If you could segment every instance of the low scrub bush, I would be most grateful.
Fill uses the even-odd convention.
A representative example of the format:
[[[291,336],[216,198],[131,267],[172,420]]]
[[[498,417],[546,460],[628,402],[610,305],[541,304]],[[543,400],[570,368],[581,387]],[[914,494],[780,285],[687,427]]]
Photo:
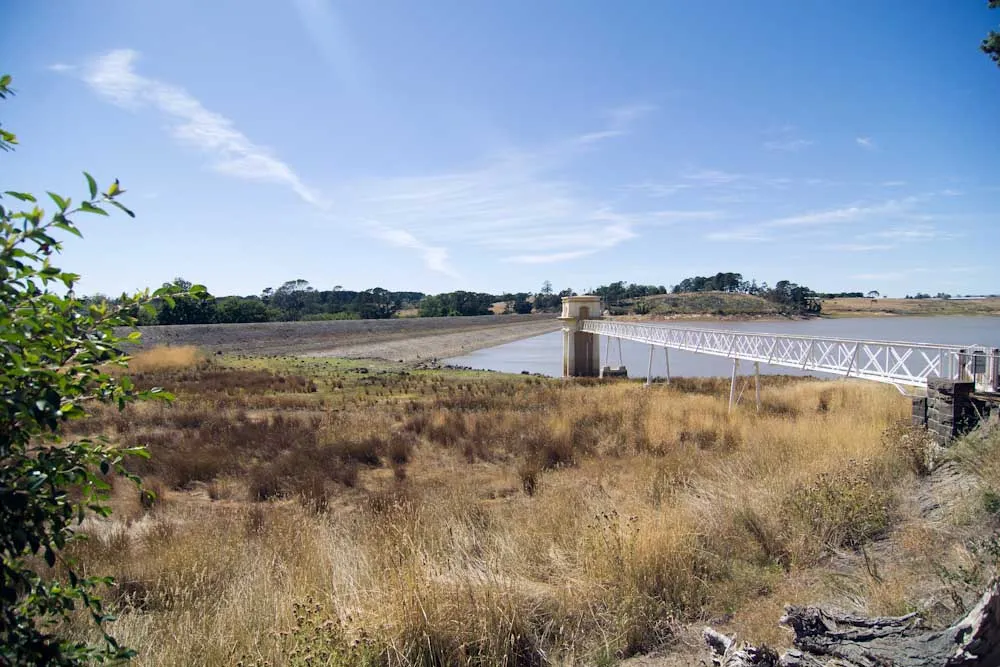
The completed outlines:
[[[871,462],[858,462],[841,471],[822,473],[809,482],[795,486],[785,499],[783,507],[792,526],[803,529],[808,537],[828,546],[858,548],[868,541],[881,535],[890,527],[895,507],[895,498],[892,491],[879,481]]]

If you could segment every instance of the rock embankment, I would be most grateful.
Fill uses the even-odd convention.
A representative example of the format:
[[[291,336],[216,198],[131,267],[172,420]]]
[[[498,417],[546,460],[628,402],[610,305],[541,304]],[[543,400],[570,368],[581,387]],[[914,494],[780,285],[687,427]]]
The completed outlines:
[[[409,318],[378,320],[353,320],[310,322],[281,322],[250,324],[182,325],[141,327],[143,346],[174,345],[195,345],[213,353],[264,355],[297,354],[354,358],[374,358],[408,362],[457,356],[481,349],[558,330],[560,324],[553,314],[428,318]]]

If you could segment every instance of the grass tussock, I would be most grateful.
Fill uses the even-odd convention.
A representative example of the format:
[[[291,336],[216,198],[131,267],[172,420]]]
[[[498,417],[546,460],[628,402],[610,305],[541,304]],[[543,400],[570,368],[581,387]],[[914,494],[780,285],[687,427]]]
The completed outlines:
[[[103,537],[85,542],[77,555],[91,573],[115,575],[120,584],[110,595],[121,615],[111,627],[120,640],[140,650],[139,664],[528,665],[605,663],[669,645],[680,624],[728,617],[745,637],[774,639],[774,619],[756,620],[754,609],[779,610],[783,602],[815,602],[816,588],[800,584],[832,557],[864,553],[903,524],[907,511],[898,491],[917,477],[889,431],[910,409],[894,389],[871,384],[765,378],[760,412],[747,405],[728,412],[726,382],[695,379],[646,389],[636,383],[562,382],[534,378],[356,370],[298,361],[274,368],[203,366],[145,372],[144,382],[161,384],[181,397],[174,406],[143,406],[128,413],[103,412],[73,428],[149,445],[151,459],[133,464],[138,472],[161,480],[161,493],[171,501],[142,507],[129,521],[93,527]],[[886,606],[899,601],[900,579],[883,579],[878,588]],[[309,397],[310,403],[286,405],[286,397]]]

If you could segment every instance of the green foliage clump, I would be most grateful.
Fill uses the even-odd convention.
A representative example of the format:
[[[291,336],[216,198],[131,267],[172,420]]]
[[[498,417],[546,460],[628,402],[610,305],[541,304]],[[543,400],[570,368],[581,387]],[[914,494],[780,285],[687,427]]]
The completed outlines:
[[[982,51],[988,55],[1000,67],[1000,32],[994,31],[990,31],[987,36],[982,42],[981,47]],[[1000,8],[1000,0],[989,0],[989,8],[996,9]]]
[[[492,313],[491,308],[496,299],[494,295],[488,294],[463,291],[458,291],[425,297],[420,303],[418,314],[422,317],[467,316],[488,315]]]
[[[58,234],[82,235],[72,217],[82,214],[106,216],[111,208],[133,215],[118,199],[124,193],[117,180],[101,193],[94,178],[84,173],[89,193],[75,207],[70,199],[47,192],[56,209],[48,214],[32,194],[10,190],[0,195],[0,463],[0,665],[77,665],[125,658],[132,655],[103,630],[108,617],[95,591],[109,579],[79,576],[63,549],[80,535],[74,529],[89,515],[108,516],[109,474],[123,474],[138,482],[122,468],[124,456],[143,453],[142,449],[123,449],[99,439],[64,440],[61,427],[69,420],[80,419],[93,402],[113,403],[122,408],[135,399],[167,396],[158,390],[138,391],[127,377],[109,372],[109,367],[126,365],[121,343],[135,340],[138,333],[119,338],[114,328],[135,326],[139,312],[157,298],[172,303],[175,291],[170,288],[119,299],[114,308],[105,301],[86,302],[76,297],[73,289],[80,276],[51,265],[52,257],[62,249]],[[64,638],[59,631],[69,616],[82,609],[102,631],[104,641],[97,646]],[[18,139],[6,129],[0,133],[0,150],[12,150]],[[10,76],[0,77],[0,100],[11,96]]]

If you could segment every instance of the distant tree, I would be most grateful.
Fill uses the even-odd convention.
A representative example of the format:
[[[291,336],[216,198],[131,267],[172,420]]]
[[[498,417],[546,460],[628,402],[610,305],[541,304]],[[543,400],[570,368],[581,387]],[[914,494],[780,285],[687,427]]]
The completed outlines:
[[[875,290],[872,290],[867,293],[867,297],[871,299],[876,299],[880,297],[881,295],[879,291]]]
[[[534,305],[526,299],[522,297],[523,298],[518,298],[513,301],[512,309],[515,314],[531,314]]]
[[[216,300],[216,321],[220,323],[254,323],[265,322],[272,318],[267,306],[261,299],[254,297],[246,298],[231,296]]]
[[[376,287],[362,292],[358,294],[355,309],[362,319],[386,319],[392,317],[399,309],[399,304],[392,293],[380,287]]]
[[[1000,32],[991,30],[982,42],[981,47],[982,51],[988,55],[999,67],[1000,65]],[[1000,0],[989,0],[988,5],[990,9],[996,9],[1000,8]]]
[[[935,298],[940,299],[947,300],[952,298],[952,295],[947,293],[939,292],[935,297]]]
[[[497,299],[491,294],[458,291],[425,297],[419,304],[419,316],[424,317],[463,316],[489,315],[492,311],[492,305]]]
[[[553,294],[553,289],[552,284],[549,280],[545,280],[541,289],[540,293],[547,296]]]

